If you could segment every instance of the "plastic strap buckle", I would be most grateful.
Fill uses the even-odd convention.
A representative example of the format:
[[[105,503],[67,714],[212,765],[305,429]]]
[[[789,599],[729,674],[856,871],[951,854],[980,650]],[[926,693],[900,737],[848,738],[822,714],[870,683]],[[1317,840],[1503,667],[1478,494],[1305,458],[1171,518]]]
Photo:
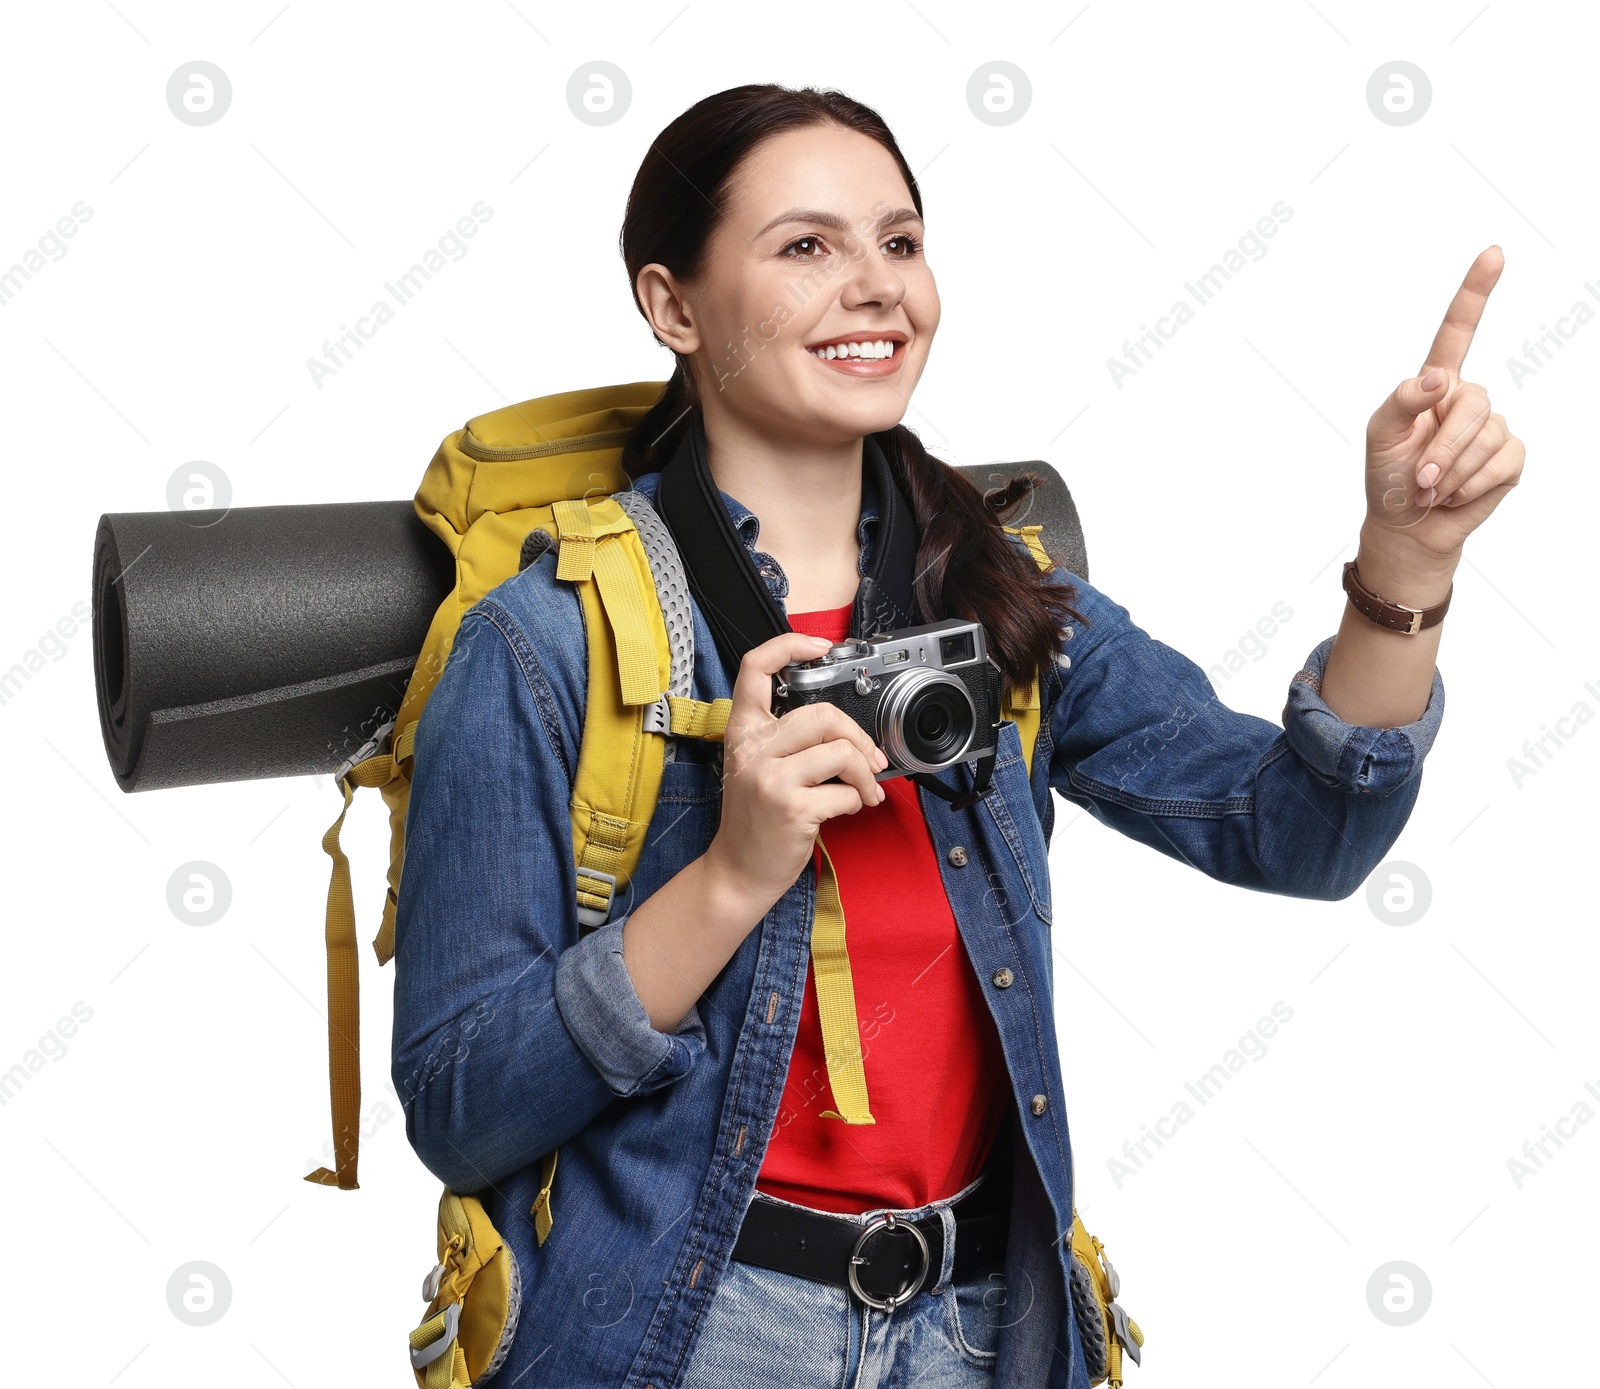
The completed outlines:
[[[410,1358],[414,1369],[423,1369],[444,1354],[456,1339],[461,1309],[461,1303],[452,1303],[444,1310],[442,1329],[438,1337],[425,1346],[410,1349]]]
[[[373,756],[377,755],[394,728],[397,719],[391,717],[353,754],[339,765],[333,775],[336,783],[340,782],[355,766]]]
[[[671,709],[667,695],[663,694],[659,699],[644,708],[642,724],[644,730],[664,735],[670,735]]]
[[[1109,1305],[1115,1335],[1130,1359],[1138,1366],[1141,1362],[1141,1348],[1142,1337],[1136,1336],[1125,1310],[1113,1300]]]
[[[594,868],[582,867],[577,870],[579,878],[603,880],[608,886],[606,908],[595,908],[579,903],[577,907],[577,918],[580,926],[597,927],[604,925],[609,915],[610,903],[614,897],[617,879],[614,874]]]

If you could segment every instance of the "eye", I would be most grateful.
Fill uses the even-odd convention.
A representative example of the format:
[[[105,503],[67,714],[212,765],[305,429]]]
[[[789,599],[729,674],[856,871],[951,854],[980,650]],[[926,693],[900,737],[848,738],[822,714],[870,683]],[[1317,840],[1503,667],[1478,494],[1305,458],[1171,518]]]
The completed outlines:
[[[781,254],[794,258],[815,258],[822,253],[820,238],[813,235],[806,235],[795,240],[784,247]],[[797,253],[796,248],[808,246],[813,250]]]
[[[902,244],[903,249],[890,253],[897,258],[911,258],[922,251],[922,244],[917,238],[909,234],[897,234],[885,243],[886,247],[891,246],[897,242]]]

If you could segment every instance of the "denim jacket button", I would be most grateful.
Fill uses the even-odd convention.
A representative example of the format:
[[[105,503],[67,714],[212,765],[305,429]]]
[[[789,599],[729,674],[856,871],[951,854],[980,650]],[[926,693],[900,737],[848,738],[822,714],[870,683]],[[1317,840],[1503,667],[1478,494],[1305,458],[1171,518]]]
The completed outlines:
[[[956,867],[965,866],[968,861],[968,855],[964,846],[957,845],[948,850],[947,858],[950,864]]]
[[[1048,1097],[1043,1094],[1035,1094],[1030,1101],[1030,1106],[1031,1112],[1035,1115],[1041,1115],[1045,1113],[1048,1105]]]
[[[1002,989],[1009,988],[1013,981],[1013,972],[1007,967],[1000,967],[993,972],[992,981],[995,986]]]

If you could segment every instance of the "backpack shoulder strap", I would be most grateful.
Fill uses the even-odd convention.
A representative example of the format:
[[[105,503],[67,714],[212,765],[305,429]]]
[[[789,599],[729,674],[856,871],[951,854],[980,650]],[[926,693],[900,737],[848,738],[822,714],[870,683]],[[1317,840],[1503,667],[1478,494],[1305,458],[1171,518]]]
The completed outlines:
[[[613,495],[555,502],[552,511],[559,549],[556,578],[574,582],[583,608],[589,648],[585,721],[570,807],[580,929],[605,923],[619,882],[625,884],[636,868],[657,800],[670,734],[721,740],[732,700],[700,701],[687,696],[692,668],[692,627],[686,626],[688,608],[669,634],[669,617],[679,617],[669,592],[664,602],[661,576],[667,562],[655,542],[655,567],[635,518]]]
[[[1031,777],[1034,752],[1041,716],[1039,677],[1036,673],[1027,691],[1013,691],[1005,713],[1017,724],[1026,766]],[[1040,569],[1047,571],[1054,565],[1039,538],[1043,527],[1039,524],[1017,526],[1002,526],[1004,530],[1019,537]]]
[[[588,640],[588,678],[584,728],[570,805],[579,925],[596,926],[605,921],[619,881],[625,882],[636,866],[659,790],[665,755],[662,737],[646,738],[645,712],[661,701],[670,677],[671,654],[665,624],[644,549],[631,517],[609,496],[556,501],[551,510],[559,551],[556,578],[574,583],[583,609]]]

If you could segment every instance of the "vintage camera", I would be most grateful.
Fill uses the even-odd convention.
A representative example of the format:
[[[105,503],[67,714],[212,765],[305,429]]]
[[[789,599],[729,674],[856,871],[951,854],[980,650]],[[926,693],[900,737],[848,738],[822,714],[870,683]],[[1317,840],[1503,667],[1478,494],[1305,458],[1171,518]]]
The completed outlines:
[[[846,639],[815,659],[784,665],[775,678],[773,709],[779,715],[804,705],[824,701],[836,704],[865,729],[890,760],[876,780],[921,772],[935,772],[995,751],[1000,717],[1001,671],[987,655],[983,625],[954,618],[880,634],[876,639]]]

